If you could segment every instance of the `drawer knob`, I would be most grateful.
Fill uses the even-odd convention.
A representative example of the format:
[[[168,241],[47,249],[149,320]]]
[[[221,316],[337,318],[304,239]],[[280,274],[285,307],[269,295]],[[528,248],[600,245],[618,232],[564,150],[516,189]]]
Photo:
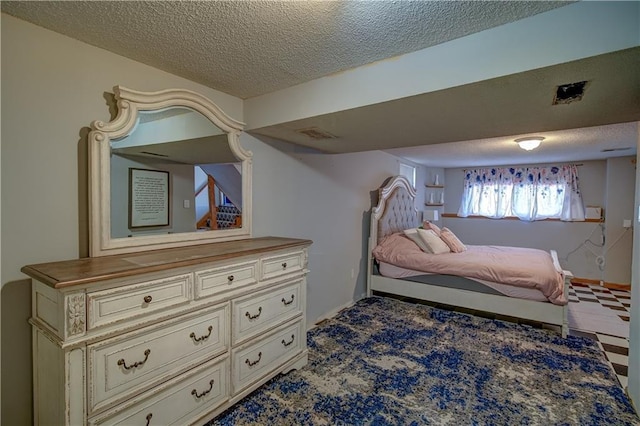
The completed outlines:
[[[233,281],[235,277],[233,276],[235,275],[229,275],[228,277],[228,281],[231,282]]]
[[[195,342],[199,342],[208,338],[209,338],[212,332],[213,328],[214,327],[210,326],[208,328],[208,334],[204,335],[203,335],[200,337],[196,337],[195,333],[193,332],[191,332],[190,336]]]
[[[146,426],[149,426],[151,418],[154,416],[152,415],[154,414],[150,413],[146,416]]]
[[[144,360],[135,362],[129,366],[126,365],[126,361],[124,359],[120,359],[117,363],[117,365],[122,366],[127,370],[135,368],[144,365],[148,359],[148,358],[150,354],[150,349],[146,349],[144,353],[145,357]]]
[[[288,301],[283,298],[282,297],[281,301],[285,306],[287,305],[291,305],[289,304],[293,303],[294,299],[294,295],[291,295],[291,300]]]
[[[258,313],[254,315],[252,315],[247,311],[245,314],[246,317],[250,320],[256,319],[261,315],[262,311],[262,307],[259,307],[258,309]]]
[[[213,378],[209,383],[210,384],[209,389],[206,390],[199,394],[196,389],[193,389],[191,393],[194,396],[199,399],[199,398],[203,397],[209,393],[210,393],[213,387],[214,382]]]
[[[152,300],[152,296],[150,295],[148,295],[143,298],[143,299],[146,304],[149,304]]]
[[[295,337],[292,333],[291,338],[292,339],[288,342],[287,343],[284,339],[280,342],[284,345],[283,346],[287,347],[291,345],[294,342],[295,338]]]
[[[254,361],[250,361],[247,357],[246,361],[245,359],[245,363],[250,367],[254,366],[260,362],[262,354],[262,352],[259,352],[258,357],[258,359]]]
[[[285,269],[287,268],[287,262],[283,262],[282,264],[282,268]]]

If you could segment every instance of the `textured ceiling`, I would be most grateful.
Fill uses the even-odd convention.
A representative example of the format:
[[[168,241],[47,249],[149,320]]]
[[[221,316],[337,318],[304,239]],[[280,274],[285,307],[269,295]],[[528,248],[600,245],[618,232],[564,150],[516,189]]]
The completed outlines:
[[[331,74],[423,49],[573,3],[565,1],[303,1],[253,1],[0,1],[1,11],[79,40],[241,98],[246,99],[290,87]],[[255,135],[272,137],[328,152],[348,152],[381,149],[422,164],[445,167],[457,167],[494,164],[595,159],[635,154],[640,116],[640,81],[636,76],[640,65],[640,47],[630,50],[411,97],[252,130]],[[582,80],[594,80],[581,102],[552,107],[550,101],[555,85]],[[524,157],[512,141],[515,136],[533,133],[547,137],[542,147]],[[334,140],[315,141],[298,135],[295,130],[316,126],[340,137]],[[623,151],[601,152],[609,148],[631,148]]]
[[[240,98],[250,98],[359,66],[425,48],[569,4],[564,1],[306,1],[2,1],[0,5],[3,12],[104,49],[189,79]]]
[[[528,135],[515,135],[508,137],[487,138],[469,141],[435,144],[387,150],[392,154],[428,166],[448,168],[546,163],[555,162],[568,162],[603,159],[624,156],[632,156],[636,154],[636,143],[640,130],[638,121],[610,125],[535,133],[545,137],[540,147],[532,151],[524,151],[514,142],[515,138]]]

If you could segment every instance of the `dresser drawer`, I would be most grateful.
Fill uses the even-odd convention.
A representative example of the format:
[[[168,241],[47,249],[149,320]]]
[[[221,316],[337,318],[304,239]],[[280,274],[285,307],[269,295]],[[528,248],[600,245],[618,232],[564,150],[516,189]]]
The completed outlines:
[[[214,364],[208,363],[205,367],[192,370],[167,386],[161,385],[163,389],[159,391],[154,389],[148,392],[151,396],[143,399],[138,403],[113,415],[109,414],[89,420],[89,425],[182,425],[189,424],[196,420],[203,414],[214,409],[218,406],[227,401],[229,393],[228,378],[228,360],[224,359]]]
[[[195,272],[195,298],[198,299],[211,296],[229,290],[242,287],[253,284],[257,282],[257,261],[236,264],[199,271]]]
[[[196,365],[226,351],[228,347],[228,329],[227,325],[228,307],[225,305],[214,309],[178,318],[165,324],[147,328],[88,346],[89,396],[89,411],[94,412],[118,401],[125,399]]]
[[[300,352],[302,347],[302,339],[306,337],[302,329],[303,328],[302,321],[298,321],[292,325],[287,326],[280,329],[264,339],[243,349],[234,350],[232,353],[233,385],[234,393],[237,393],[280,366]]]
[[[90,329],[121,321],[166,311],[169,308],[188,303],[190,299],[190,288],[194,277],[190,273],[123,286],[106,290],[91,292],[87,293],[88,313],[88,328]]]
[[[261,259],[261,276],[263,280],[265,280],[293,273],[302,271],[304,264],[304,251],[296,251],[298,252],[288,253]]]
[[[274,327],[302,314],[303,310],[303,303],[302,290],[303,280],[299,280],[285,286],[276,288],[263,293],[250,295],[232,302],[232,327],[233,333],[232,342],[235,344]]]

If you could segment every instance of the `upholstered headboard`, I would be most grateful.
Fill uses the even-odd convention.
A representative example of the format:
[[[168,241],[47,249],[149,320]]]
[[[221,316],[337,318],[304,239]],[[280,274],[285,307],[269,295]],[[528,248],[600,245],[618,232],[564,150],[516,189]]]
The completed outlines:
[[[376,244],[384,237],[396,232],[411,228],[417,227],[420,223],[415,205],[416,192],[406,178],[399,176],[395,176],[385,186],[379,189],[379,199],[378,206],[373,209],[372,214],[372,233],[375,232],[375,240]]]

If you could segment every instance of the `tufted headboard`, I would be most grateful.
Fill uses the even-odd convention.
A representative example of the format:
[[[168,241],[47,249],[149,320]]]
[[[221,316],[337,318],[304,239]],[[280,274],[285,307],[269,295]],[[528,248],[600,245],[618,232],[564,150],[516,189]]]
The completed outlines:
[[[375,234],[375,245],[387,235],[407,229],[417,227],[420,223],[415,205],[416,192],[406,178],[399,176],[395,176],[383,187],[379,189],[379,199],[378,206],[372,210],[372,234]]]

